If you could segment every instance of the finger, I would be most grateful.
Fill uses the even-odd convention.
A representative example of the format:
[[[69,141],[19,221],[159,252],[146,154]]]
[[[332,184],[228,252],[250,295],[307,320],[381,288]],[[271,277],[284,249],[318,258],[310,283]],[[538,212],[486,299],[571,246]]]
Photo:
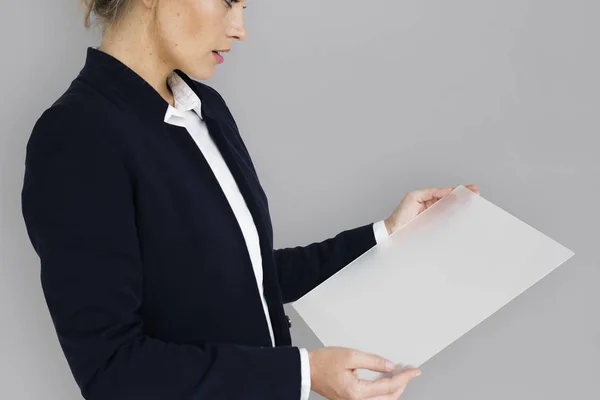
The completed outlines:
[[[429,188],[413,191],[409,194],[417,201],[421,203],[425,203],[426,202],[434,199],[438,199],[443,197],[451,192],[453,188],[451,187],[442,188],[438,188],[432,187],[434,188]]]
[[[391,394],[369,398],[368,400],[396,400],[402,395],[405,390],[407,386],[408,385],[403,385],[400,389],[395,392]]]
[[[465,187],[469,189],[475,193],[479,195],[480,193],[480,192],[476,185],[472,184],[468,185],[465,185]]]
[[[403,385],[398,391],[393,394],[392,399],[395,400],[399,398],[404,392],[407,386],[408,385]]]
[[[431,199],[433,200],[429,200],[425,202],[425,207],[426,209],[430,207],[438,201],[438,199]]]
[[[359,392],[362,397],[368,398],[388,395],[396,392],[402,389],[402,387],[407,385],[409,381],[421,374],[420,370],[411,368],[403,371],[392,377],[388,378],[382,378],[374,381],[362,380],[359,381]]]
[[[425,209],[427,209],[433,205],[435,204],[436,200],[427,200],[425,203]]]
[[[359,392],[361,397],[380,399],[396,398],[403,393],[410,380],[411,380],[418,375],[414,373],[410,374],[401,373],[405,376],[399,376],[400,374],[390,378],[384,378],[374,381],[362,381],[359,385]]]
[[[348,363],[347,367],[351,369],[366,369],[379,372],[392,372],[395,368],[395,364],[392,362],[378,355],[356,351],[352,353],[352,354]]]

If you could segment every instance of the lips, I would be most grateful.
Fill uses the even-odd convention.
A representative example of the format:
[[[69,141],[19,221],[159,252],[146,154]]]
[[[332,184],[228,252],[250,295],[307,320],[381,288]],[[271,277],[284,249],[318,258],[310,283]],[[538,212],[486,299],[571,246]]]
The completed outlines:
[[[226,53],[230,51],[230,48],[224,48],[226,49],[217,50],[213,50],[212,52],[215,58],[219,64],[223,63],[224,61],[224,59],[222,53]]]
[[[224,59],[222,55],[217,51],[214,51],[212,52],[218,64],[219,62],[219,64],[223,63]]]

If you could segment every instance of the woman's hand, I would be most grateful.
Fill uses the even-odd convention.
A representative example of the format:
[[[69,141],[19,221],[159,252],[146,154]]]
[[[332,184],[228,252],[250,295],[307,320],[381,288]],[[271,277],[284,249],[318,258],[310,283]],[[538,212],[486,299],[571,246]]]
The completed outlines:
[[[419,375],[421,370],[412,368],[404,370],[391,377],[382,378],[372,381],[359,379],[354,372],[357,369],[364,369],[386,373],[393,372],[395,367],[392,363],[379,356],[346,348],[334,347],[326,347],[309,352],[311,375],[311,390],[331,400],[392,399],[397,399],[411,379]]]
[[[391,216],[386,219],[385,223],[388,233],[391,234],[395,232],[408,222],[448,194],[454,189],[453,187],[439,188],[428,188],[412,191],[407,193],[393,212]],[[466,185],[464,186],[479,195],[480,193],[475,185]]]

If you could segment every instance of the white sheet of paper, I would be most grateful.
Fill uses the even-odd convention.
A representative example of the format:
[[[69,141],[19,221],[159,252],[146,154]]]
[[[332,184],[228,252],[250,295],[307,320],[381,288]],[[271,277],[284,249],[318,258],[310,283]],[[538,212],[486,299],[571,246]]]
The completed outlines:
[[[463,186],[459,186],[446,196],[381,243],[370,250],[292,305],[325,346],[342,346],[380,355],[398,364],[397,371],[407,367],[418,367],[494,313],[575,254],[570,250]],[[359,377],[366,379],[374,379],[383,375],[371,371],[359,370]]]

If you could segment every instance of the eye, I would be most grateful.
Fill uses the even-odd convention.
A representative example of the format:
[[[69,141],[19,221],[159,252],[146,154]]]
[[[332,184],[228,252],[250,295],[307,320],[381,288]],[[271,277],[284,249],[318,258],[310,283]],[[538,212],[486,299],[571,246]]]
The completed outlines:
[[[224,0],[228,7],[231,8],[233,7],[232,3],[238,3],[241,1],[239,0]],[[247,7],[247,5],[245,5],[241,8],[246,9]]]

